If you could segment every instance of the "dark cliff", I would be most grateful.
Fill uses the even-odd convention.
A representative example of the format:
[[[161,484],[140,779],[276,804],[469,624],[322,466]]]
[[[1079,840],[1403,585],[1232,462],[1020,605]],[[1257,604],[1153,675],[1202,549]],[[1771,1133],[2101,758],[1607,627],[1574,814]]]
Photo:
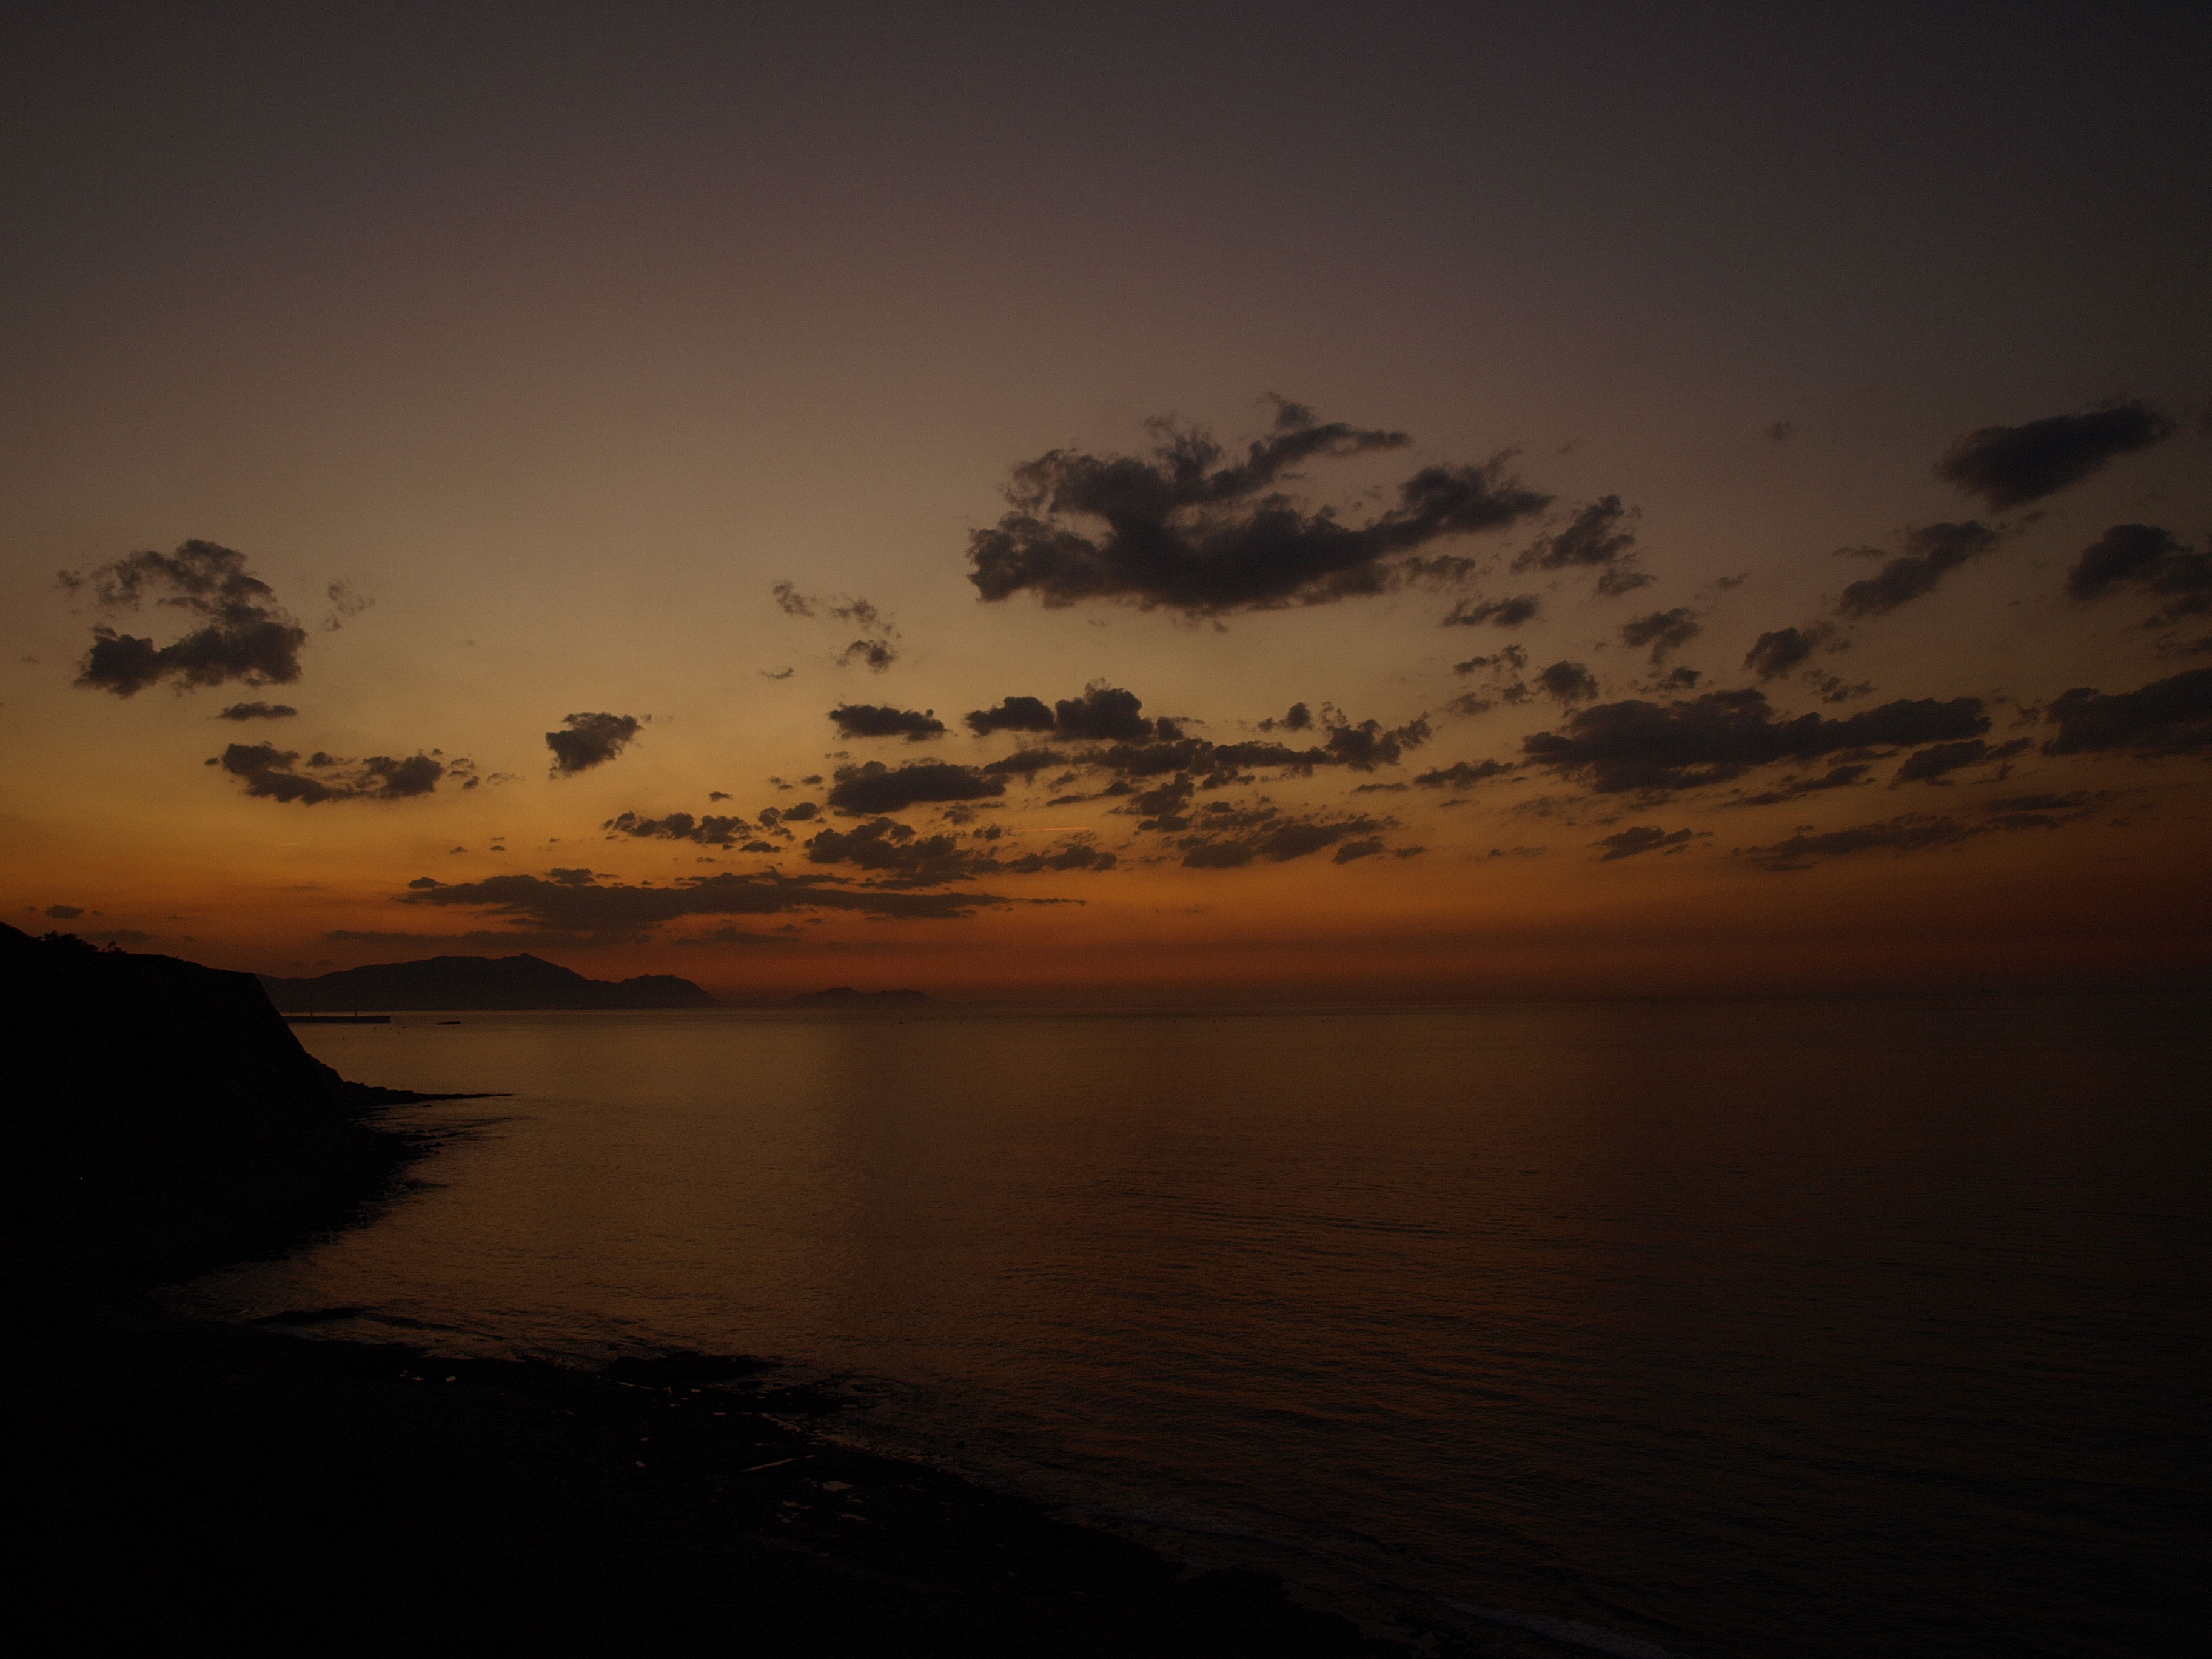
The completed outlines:
[[[717,1006],[715,999],[690,981],[667,975],[648,975],[617,981],[592,981],[564,967],[526,953],[498,958],[457,956],[362,966],[310,978],[259,977],[274,1006],[286,1012],[345,1012],[349,1010],[495,1011],[684,1008]]]
[[[413,1151],[406,1139],[363,1121],[373,1108],[421,1097],[349,1083],[303,1049],[252,975],[216,970],[174,958],[100,950],[67,935],[36,939],[0,923],[0,987],[15,1033],[8,1046],[15,1195],[6,1214],[16,1270],[44,1282],[120,1282],[186,1272],[264,1248],[281,1237],[328,1224],[380,1186]]]

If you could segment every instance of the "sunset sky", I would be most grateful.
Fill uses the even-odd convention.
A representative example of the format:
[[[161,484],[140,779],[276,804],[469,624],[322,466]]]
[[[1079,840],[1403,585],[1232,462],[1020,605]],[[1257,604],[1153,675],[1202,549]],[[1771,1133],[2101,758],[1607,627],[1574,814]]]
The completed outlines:
[[[2199,982],[2212,970],[2212,21],[2202,7],[1117,6],[40,8],[11,27],[5,60],[3,839],[7,920],[265,973],[527,949],[597,977],[674,972],[735,999],[848,984],[967,994],[1437,994]]]

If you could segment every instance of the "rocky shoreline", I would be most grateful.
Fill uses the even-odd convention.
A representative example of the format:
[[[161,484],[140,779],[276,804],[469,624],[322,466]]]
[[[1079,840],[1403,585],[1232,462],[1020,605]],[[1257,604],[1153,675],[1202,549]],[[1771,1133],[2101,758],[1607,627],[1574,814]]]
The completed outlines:
[[[1256,1574],[1186,1571],[1151,1551],[937,1469],[857,1451],[823,1430],[844,1401],[831,1389],[778,1385],[772,1361],[684,1353],[617,1361],[595,1374],[537,1362],[444,1358],[414,1346],[311,1339],[308,1331],[347,1310],[305,1310],[251,1327],[181,1321],[154,1310],[143,1291],[234,1259],[284,1249],[362,1218],[426,1146],[392,1108],[422,1097],[349,1085],[306,1055],[250,977],[10,933],[0,943],[11,989],[42,1013],[24,1058],[17,1135],[36,1149],[15,1297],[25,1409],[18,1503],[37,1520],[24,1624],[84,1644],[155,1631],[222,1638],[316,1631],[339,1640],[620,1645],[678,1640],[760,1655],[1367,1656],[1559,1651],[1539,1638],[1362,1632]]]

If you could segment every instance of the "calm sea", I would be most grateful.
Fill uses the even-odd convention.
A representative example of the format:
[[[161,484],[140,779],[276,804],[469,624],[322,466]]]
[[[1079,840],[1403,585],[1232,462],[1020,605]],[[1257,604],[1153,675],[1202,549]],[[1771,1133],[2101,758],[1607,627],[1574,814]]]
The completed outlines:
[[[1202,1563],[1263,1566],[1369,1617],[1510,1621],[1601,1652],[1692,1656],[2127,1655],[2201,1650],[2212,1130],[2205,1000],[1705,1001],[1090,1012],[937,1008],[896,1017],[769,1012],[403,1017],[389,1027],[301,1028],[307,1045],[352,1079],[431,1091],[513,1091],[511,1099],[410,1108],[411,1118],[463,1129],[380,1219],[289,1261],[241,1267],[185,1289],[185,1306],[238,1316],[344,1304],[369,1310],[331,1332],[586,1359],[664,1344],[760,1354],[853,1379],[852,1433],[1034,1494]]]

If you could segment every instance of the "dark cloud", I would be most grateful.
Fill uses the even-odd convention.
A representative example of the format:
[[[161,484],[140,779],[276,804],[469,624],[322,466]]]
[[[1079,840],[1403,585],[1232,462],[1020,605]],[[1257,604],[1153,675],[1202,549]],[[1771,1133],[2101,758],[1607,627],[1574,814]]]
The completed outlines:
[[[1342,767],[1362,773],[1399,763],[1405,752],[1428,741],[1432,731],[1424,717],[1393,729],[1371,720],[1353,724],[1337,715],[1326,727],[1327,736],[1322,745],[1297,748],[1269,740],[1224,744],[1180,735],[1123,743],[1082,750],[1070,758],[1073,765],[1114,774],[1124,779],[1184,774],[1201,787],[1214,789],[1246,778],[1260,769],[1279,769],[1287,773],[1309,774],[1317,769]]]
[[[933,710],[918,712],[884,706],[861,704],[841,704],[830,711],[830,717],[842,736],[849,738],[874,738],[899,737],[911,742],[943,736],[948,728],[933,715]]]
[[[1304,702],[1299,702],[1292,704],[1281,719],[1267,719],[1259,722],[1258,729],[1263,732],[1283,731],[1295,732],[1310,730],[1315,723],[1311,710]]]
[[[1595,676],[1583,664],[1564,660],[1549,665],[1538,672],[1534,678],[1536,687],[1546,696],[1564,705],[1587,701],[1598,696],[1600,689]]]
[[[1339,866],[1382,854],[1385,849],[1384,842],[1378,837],[1352,842],[1346,842],[1338,845],[1333,861]]]
[[[1784,777],[1772,790],[1723,803],[1729,806],[1757,807],[1792,802],[1807,795],[1838,788],[1851,787],[1866,781],[1871,768],[1863,762],[1838,764],[1819,776],[1796,775]]]
[[[1193,817],[1188,832],[1174,843],[1183,851],[1182,866],[1200,869],[1238,868],[1256,861],[1281,863],[1373,835],[1390,826],[1390,822],[1357,815],[1335,817],[1326,814],[1290,814],[1264,802],[1247,808],[1216,802]]]
[[[1935,476],[1981,498],[1991,511],[2002,512],[2050,495],[2093,474],[2117,456],[2154,446],[2173,432],[2173,420],[2155,407],[2138,401],[2116,401],[2082,414],[2052,416],[2021,426],[1983,428],[1957,441],[1936,465]]]
[[[2084,792],[2021,795],[1989,801],[1978,822],[1963,822],[1957,817],[1908,813],[1885,821],[1823,833],[1801,833],[1773,846],[1735,849],[1735,855],[1771,872],[1808,869],[1814,860],[1874,850],[1904,854],[1954,845],[1988,834],[2055,830],[2091,817],[2097,803],[2109,797]]]
[[[1497,653],[1469,659],[1453,665],[1453,673],[1463,677],[1483,676],[1482,686],[1454,699],[1448,706],[1454,711],[1471,715],[1483,714],[1500,702],[1516,705],[1528,702],[1534,694],[1520,677],[1528,670],[1528,656],[1519,645],[1508,645]]]
[[[757,833],[752,824],[741,817],[720,815],[698,817],[680,811],[659,818],[643,817],[632,811],[625,811],[603,823],[602,829],[609,833],[638,838],[665,838],[728,849]]]
[[[1652,683],[1651,689],[1664,691],[1688,691],[1695,689],[1705,677],[1698,670],[1683,665],[1677,665],[1662,677]]]
[[[836,660],[842,665],[858,662],[875,672],[884,672],[898,659],[894,643],[898,633],[890,616],[865,598],[839,597],[829,599],[800,593],[790,580],[781,580],[772,584],[769,592],[777,606],[785,615],[811,619],[819,616],[857,625],[863,634],[842,650]],[[791,670],[767,675],[767,678],[787,678]]]
[[[72,592],[89,588],[94,603],[105,611],[137,611],[146,599],[202,619],[204,625],[166,646],[103,626],[94,628],[94,640],[75,684],[127,697],[167,678],[179,690],[236,680],[250,686],[293,683],[301,678],[300,652],[309,635],[277,603],[271,588],[246,568],[242,554],[210,542],[192,539],[169,554],[143,550],[86,574],[63,572],[59,580]]]
[[[1640,515],[1640,510],[1625,507],[1619,495],[1608,495],[1581,507],[1563,530],[1540,537],[1512,562],[1515,571],[1598,568],[1601,572],[1596,589],[1604,595],[1619,596],[1655,580],[1637,568],[1634,531],[1627,526]]]
[[[2212,667],[2185,672],[2125,693],[2106,695],[2088,687],[2069,690],[2047,705],[2044,719],[2058,726],[2057,734],[2041,746],[2046,755],[2123,750],[2149,754],[2179,753],[2212,748]]]
[[[1048,748],[1018,749],[1013,754],[984,765],[979,769],[987,775],[1033,776],[1037,771],[1066,764],[1066,757],[1060,751]]]
[[[849,865],[896,878],[903,884],[933,885],[972,878],[977,865],[989,860],[946,834],[921,837],[907,825],[880,816],[845,831],[825,828],[805,842],[809,861],[819,865]]]
[[[1655,667],[1662,665],[1669,656],[1699,635],[1703,628],[1694,611],[1686,607],[1676,607],[1663,611],[1656,611],[1624,623],[1619,630],[1620,640],[1632,649],[1649,649],[1649,662]]]
[[[1424,467],[1397,486],[1395,505],[1364,523],[1344,522],[1331,507],[1304,508],[1281,489],[1304,464],[1408,447],[1407,434],[1316,422],[1310,410],[1279,400],[1274,428],[1235,459],[1204,432],[1158,420],[1151,457],[1096,456],[1060,449],[1016,468],[1006,494],[1012,511],[970,538],[971,580],[987,602],[1030,591],[1049,607],[1099,599],[1206,616],[1382,592],[1411,580],[1458,578],[1469,571],[1468,560],[1422,556],[1421,550],[1448,538],[1505,526],[1541,510],[1550,501],[1505,473],[1503,456],[1482,466]]]
[[[1417,787],[1437,788],[1461,788],[1510,772],[1515,769],[1513,764],[1486,758],[1480,763],[1458,762],[1449,767],[1419,774],[1413,781]]]
[[[297,715],[299,710],[289,705],[255,701],[234,703],[219,711],[216,718],[234,722],[292,718]]]
[[[2097,803],[2108,798],[2106,794],[2080,792],[2045,793],[1998,799],[1987,804],[1985,823],[1991,829],[2007,830],[2057,828],[2090,817]]]
[[[341,580],[330,583],[325,591],[330,607],[320,624],[322,631],[337,632],[345,622],[373,607],[376,602],[374,598],[356,591],[349,582]]]
[[[1083,842],[1072,842],[1051,850],[1006,860],[987,849],[963,846],[951,835],[920,836],[908,826],[886,817],[877,817],[845,832],[825,828],[805,843],[810,862],[820,865],[848,865],[870,871],[900,886],[934,886],[986,875],[1020,875],[1083,870],[1106,871],[1116,865],[1116,856]]]
[[[999,731],[1049,732],[1055,728],[1054,713],[1041,700],[1031,696],[1017,696],[1006,697],[993,708],[972,711],[964,716],[964,722],[979,736]]]
[[[56,903],[46,907],[40,914],[49,919],[61,921],[72,921],[86,915],[86,910],[82,907],[62,903]]]
[[[1917,526],[1904,532],[1905,554],[1887,561],[1875,576],[1847,585],[1838,603],[1837,614],[1851,617],[1881,616],[1933,590],[1948,572],[1994,549],[2001,540],[1998,532],[1977,520]]]
[[[2068,574],[2067,592],[2076,600],[2094,601],[2124,586],[2173,601],[2150,621],[2150,626],[2161,626],[2212,608],[2212,554],[2191,550],[2163,528],[2139,524],[2113,526],[2096,542],[2085,550]]]
[[[1482,601],[1462,600],[1442,620],[1443,626],[1476,626],[1486,623],[1504,629],[1516,628],[1534,619],[1540,611],[1540,599],[1534,595],[1518,595]]]
[[[2018,739],[1994,746],[1978,738],[1932,745],[1908,756],[1893,775],[1893,787],[1910,782],[1948,782],[1948,774],[1972,765],[2008,758],[2033,746],[2027,739]]]
[[[1839,632],[1831,623],[1814,623],[1802,628],[1792,627],[1762,633],[1744,659],[1743,665],[1763,682],[1786,676],[1835,639]]]
[[[1803,760],[1864,746],[1909,746],[1980,735],[1990,727],[1978,698],[1901,700],[1838,720],[1812,714],[1778,720],[1762,693],[1748,690],[1715,692],[1662,705],[1639,700],[1603,704],[1574,713],[1563,732],[1540,732],[1523,740],[1528,762],[1580,780],[1599,793],[1677,790],[1725,781],[1753,768],[1781,760]]]
[[[1094,683],[1079,698],[1055,702],[1055,729],[1060,735],[1074,739],[1137,740],[1152,734],[1153,722],[1140,717],[1141,700],[1127,690]]]
[[[317,751],[302,762],[297,751],[278,750],[273,744],[232,744],[206,763],[240,780],[249,796],[312,805],[331,800],[396,800],[431,793],[441,780],[457,777],[466,788],[477,783],[473,765],[465,759],[445,761],[437,750],[402,759],[375,755],[356,762]]]
[[[1801,834],[1770,846],[1736,849],[1735,854],[1768,871],[1783,872],[1808,868],[1814,860],[1869,851],[1911,852],[1957,843],[1974,832],[1953,818],[1907,813],[1886,821],[1823,833]]]
[[[600,712],[569,714],[562,718],[567,730],[545,732],[545,742],[554,757],[552,770],[557,774],[575,774],[613,760],[636,737],[642,723],[638,717]]]
[[[835,878],[728,872],[681,880],[666,886],[605,884],[590,871],[550,871],[548,877],[504,875],[452,885],[419,878],[399,899],[408,904],[466,908],[530,925],[599,935],[629,935],[682,917],[695,915],[762,915],[806,911],[847,911],[889,919],[951,919],[969,916],[976,908],[1010,902],[994,895],[969,891],[955,894],[911,893],[836,884]]]
[[[921,803],[967,801],[1002,795],[1006,788],[1003,776],[989,775],[978,769],[939,762],[921,762],[891,769],[875,761],[859,767],[838,768],[828,801],[832,807],[857,815],[873,816],[898,811]]]
[[[1661,850],[1672,854],[1680,852],[1694,840],[1693,832],[1685,828],[1670,832],[1655,826],[1631,826],[1591,844],[1607,849],[1595,861],[1615,861],[1645,853]]]
[[[1796,430],[1794,423],[1785,421],[1772,423],[1767,430],[1767,435],[1771,441],[1778,442],[1786,441],[1794,436]]]

